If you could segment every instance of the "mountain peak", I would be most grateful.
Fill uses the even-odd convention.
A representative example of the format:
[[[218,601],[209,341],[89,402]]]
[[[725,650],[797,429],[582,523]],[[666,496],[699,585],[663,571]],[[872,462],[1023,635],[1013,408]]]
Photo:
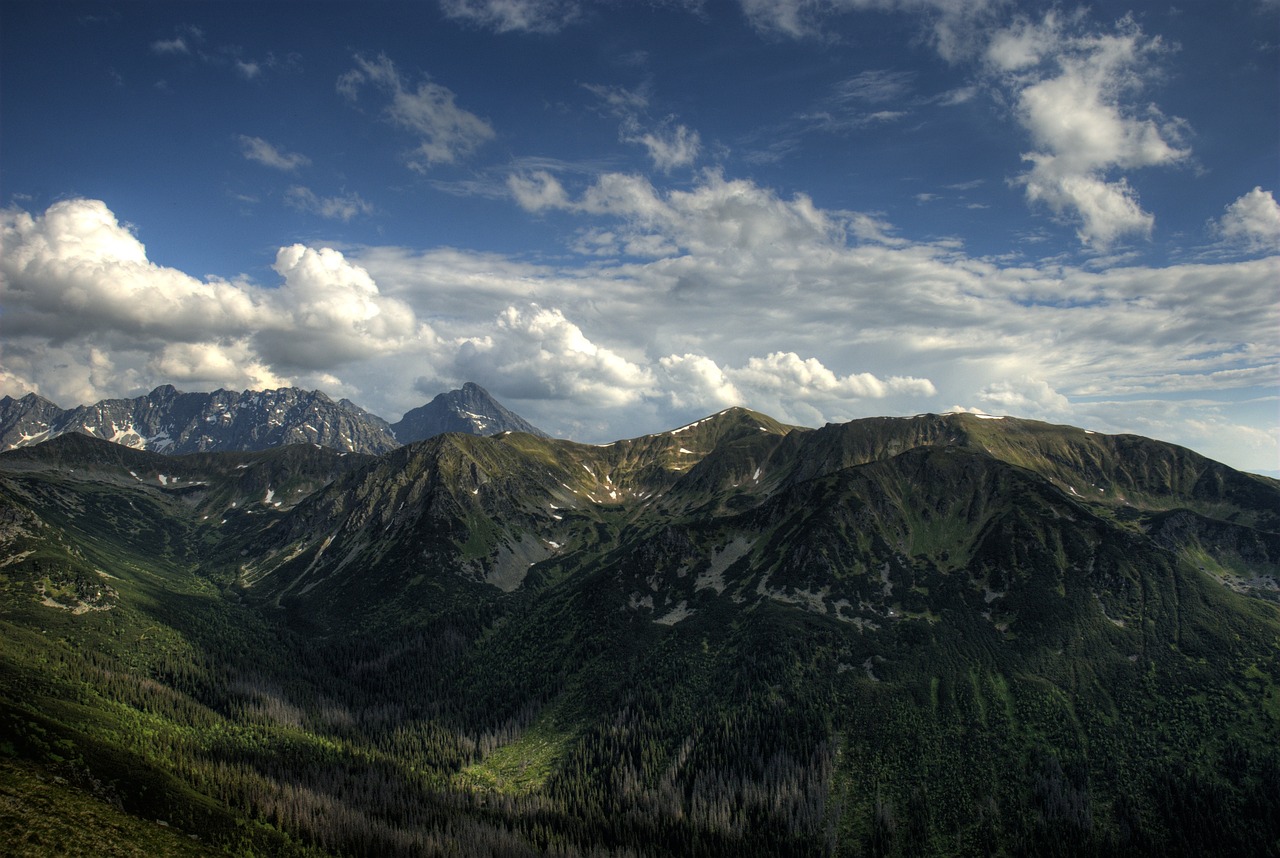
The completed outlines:
[[[346,452],[384,453],[397,446],[385,422],[353,406],[334,403],[325,393],[290,387],[266,391],[230,391],[222,389],[209,393],[185,393],[168,384],[159,386],[145,396],[128,399],[110,399],[65,410],[39,398],[26,397],[18,401],[0,401],[0,450],[33,444],[74,431],[129,447],[170,454],[226,450],[249,451],[305,442]]]
[[[482,387],[474,382],[466,382],[461,388],[438,395],[425,405],[407,412],[400,421],[392,425],[392,431],[401,443],[408,444],[440,434],[454,432],[477,435],[491,435],[509,431],[522,432],[542,437],[550,436],[506,408]]]

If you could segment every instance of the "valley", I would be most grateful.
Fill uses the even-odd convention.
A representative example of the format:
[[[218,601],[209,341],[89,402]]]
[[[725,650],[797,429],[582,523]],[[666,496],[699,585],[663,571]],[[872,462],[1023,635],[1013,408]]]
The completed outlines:
[[[255,451],[158,454],[71,432],[0,457],[0,810],[13,855],[140,849],[155,854],[660,856],[703,855],[1275,854],[1280,838],[1280,482],[1242,473],[1162,442],[1026,421],[955,414],[861,420],[809,430],[737,407],[670,431],[596,447],[519,432],[437,435],[372,455],[298,443]]]

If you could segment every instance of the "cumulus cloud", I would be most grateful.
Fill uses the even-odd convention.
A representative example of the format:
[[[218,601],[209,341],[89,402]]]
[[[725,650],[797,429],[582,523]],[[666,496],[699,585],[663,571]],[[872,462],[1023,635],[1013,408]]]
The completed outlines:
[[[1184,124],[1139,97],[1156,74],[1158,58],[1170,49],[1157,37],[1147,37],[1130,16],[1121,20],[1109,31],[1089,31],[1083,11],[1067,14],[1051,10],[1038,20],[1022,16],[1000,27],[996,16],[1007,4],[997,0],[739,0],[748,21],[764,32],[795,38],[821,36],[823,21],[834,14],[862,11],[911,13],[928,23],[936,50],[950,62],[979,60],[990,87],[1012,106],[1013,115],[1029,135],[1033,148],[1022,156],[1029,167],[1017,179],[1029,202],[1074,225],[1081,243],[1103,251],[1127,236],[1150,236],[1155,217],[1143,208],[1128,171],[1185,162],[1191,151],[1182,143]],[[900,72],[869,70],[847,80],[805,119],[829,130],[856,129],[903,118],[902,109],[854,110],[853,105],[884,103],[903,96],[912,81]],[[970,86],[956,92],[973,93]]]
[[[1166,48],[1158,37],[1146,37],[1132,19],[1122,19],[1111,33],[1084,32],[1078,19],[1065,19],[1051,11],[1039,23],[1023,19],[994,34],[987,48],[985,60],[1014,96],[1016,117],[1029,133],[1036,149],[1022,156],[1032,167],[1018,179],[1031,203],[1043,203],[1059,217],[1075,221],[1081,242],[1105,249],[1126,234],[1150,235],[1155,218],[1142,208],[1127,177],[1111,178],[1114,171],[1176,164],[1188,158],[1190,151],[1180,145],[1181,122],[1164,116],[1155,106],[1129,103],[1153,74],[1153,62]]]
[[[76,199],[55,203],[41,216],[10,210],[3,214],[3,258],[0,262],[7,327],[27,333],[40,333],[58,341],[105,328],[127,334],[183,339],[243,331],[260,322],[264,309],[262,295],[219,280],[200,281],[178,270],[155,265],[147,259],[145,247],[101,201]]]
[[[659,358],[659,369],[667,383],[665,394],[674,408],[681,409],[705,408],[710,411],[743,404],[748,401],[721,367],[712,359],[703,355],[692,354],[674,355]]]
[[[1252,252],[1275,252],[1280,250],[1280,207],[1271,191],[1263,191],[1260,185],[1227,206],[1224,215],[1213,226],[1216,233],[1224,242],[1243,247]]]
[[[157,352],[152,354],[146,364],[147,377],[166,380],[177,385],[214,386],[227,386],[233,389],[271,389],[290,385],[290,378],[276,373],[257,356],[246,338],[227,342],[177,343],[166,344]]]
[[[407,162],[412,169],[423,172],[436,165],[457,163],[496,135],[488,121],[458,106],[455,94],[447,87],[429,80],[423,81],[413,88],[384,54],[372,60],[357,54],[354,68],[340,76],[337,83],[337,90],[353,102],[357,100],[362,87],[369,84],[390,96],[390,102],[384,110],[388,121],[411,132],[421,139]]]
[[[311,212],[326,218],[347,222],[358,215],[368,215],[373,213],[375,207],[354,192],[334,197],[320,197],[307,187],[301,186],[291,186],[284,194],[285,203],[301,211]]]
[[[930,380],[910,377],[880,378],[871,373],[854,373],[842,376],[832,371],[816,358],[802,358],[794,352],[774,352],[764,356],[751,356],[742,367],[722,367],[709,357],[690,353],[663,357],[657,363],[663,383],[661,388],[673,407],[685,409],[695,406],[708,410],[743,404],[758,408],[770,408],[784,416],[795,413],[800,405],[813,406],[812,413],[822,413],[822,406],[837,403],[849,404],[857,400],[882,399],[891,394],[911,396],[932,396],[937,392]]]
[[[279,249],[273,268],[285,281],[273,296],[279,309],[271,328],[254,337],[258,351],[272,364],[290,368],[319,369],[330,368],[352,360],[403,350],[414,337],[430,338],[430,331],[419,328],[414,312],[402,301],[382,295],[374,280],[365,269],[348,261],[341,252],[328,248],[316,249],[297,244]]]
[[[774,352],[765,357],[751,357],[746,366],[730,374],[740,385],[763,391],[785,392],[798,398],[808,400],[825,398],[844,399],[883,398],[891,392],[929,396],[937,392],[930,380],[910,377],[894,377],[883,380],[869,373],[863,373],[838,376],[815,358],[802,359],[794,352]]]
[[[499,380],[493,386],[496,392],[523,399],[569,399],[589,402],[602,406],[621,406],[634,403],[651,390],[653,380],[651,370],[589,340],[577,325],[567,319],[560,310],[532,304],[523,308],[507,307],[497,318],[493,335],[465,339],[456,357],[457,369],[464,376]]]
[[[1042,379],[1023,377],[1024,378],[1000,380],[986,386],[976,395],[987,411],[1008,415],[1046,419],[1060,418],[1069,413],[1070,401]]]
[[[304,155],[297,153],[290,153],[282,151],[264,139],[240,134],[239,140],[243,156],[247,159],[271,168],[288,172],[294,171],[311,163],[310,159]]]
[[[40,216],[9,209],[0,220],[0,305],[6,322],[5,363],[29,367],[22,374],[34,385],[46,384],[41,363],[66,350],[88,366],[112,365],[95,377],[65,377],[53,386],[69,390],[108,389],[117,396],[130,379],[195,380],[236,386],[277,383],[295,372],[327,370],[353,360],[415,348],[430,341],[430,332],[404,302],[381,294],[371,277],[336,251],[295,246],[280,249],[275,266],[284,283],[276,289],[217,279],[201,280],[149,260],[144,246],[101,201],[77,199],[57,202]]]

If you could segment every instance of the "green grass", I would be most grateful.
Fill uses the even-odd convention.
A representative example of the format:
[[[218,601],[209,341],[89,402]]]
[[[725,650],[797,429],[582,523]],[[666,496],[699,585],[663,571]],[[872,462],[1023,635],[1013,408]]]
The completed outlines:
[[[492,791],[507,794],[522,795],[542,790],[564,756],[572,738],[569,733],[557,731],[550,726],[549,719],[544,718],[527,729],[514,741],[497,748],[480,761],[464,768],[453,777],[453,785],[464,790]]]

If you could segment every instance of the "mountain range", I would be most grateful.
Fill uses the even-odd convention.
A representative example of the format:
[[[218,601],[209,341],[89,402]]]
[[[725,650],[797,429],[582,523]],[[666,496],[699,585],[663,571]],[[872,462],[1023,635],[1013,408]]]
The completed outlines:
[[[64,852],[126,841],[154,852],[320,855],[565,855],[1280,854],[1280,481],[1238,472],[1169,443],[1022,420],[962,414],[866,419],[809,430],[737,407],[673,430],[597,447],[520,432],[439,434],[374,455],[302,444],[251,451],[161,455],[74,432],[0,454],[0,787],[15,853]],[[486,412],[448,396],[438,407]]]
[[[167,384],[142,397],[102,401],[65,410],[35,394],[0,398],[0,451],[29,445],[69,432],[79,432],[138,449],[169,454],[223,451],[250,451],[306,442],[347,452],[381,454],[402,445],[448,431],[488,435],[506,430],[545,434],[500,404],[481,387],[469,381],[463,388],[437,396],[432,402],[409,412],[394,426],[345,399],[335,402],[322,392],[288,388],[264,391],[184,393]]]

